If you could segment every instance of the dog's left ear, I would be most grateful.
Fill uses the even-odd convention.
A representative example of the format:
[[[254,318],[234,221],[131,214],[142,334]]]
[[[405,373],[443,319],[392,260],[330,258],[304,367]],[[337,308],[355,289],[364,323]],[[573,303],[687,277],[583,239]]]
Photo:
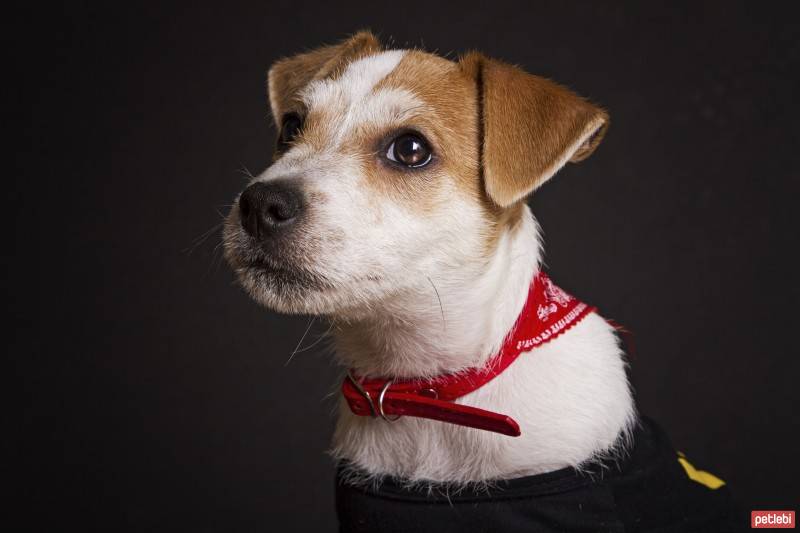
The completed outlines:
[[[578,162],[588,157],[601,141],[609,122],[608,115],[602,110],[565,88],[549,80],[529,74],[516,67],[473,52],[466,55],[459,62],[462,69],[477,81],[480,101],[483,169],[486,193],[498,206],[507,207],[524,198],[551,177],[567,162]]]

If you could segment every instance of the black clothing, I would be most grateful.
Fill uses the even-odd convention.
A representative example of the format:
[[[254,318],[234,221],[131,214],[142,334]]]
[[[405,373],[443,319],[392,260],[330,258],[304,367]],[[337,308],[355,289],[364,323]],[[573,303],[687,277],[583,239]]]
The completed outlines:
[[[424,532],[441,533],[498,532],[631,532],[635,531],[684,532],[718,532],[741,531],[749,528],[749,519],[735,508],[726,485],[715,489],[688,477],[690,466],[682,466],[666,435],[653,421],[643,418],[634,433],[634,441],[627,457],[617,462],[590,466],[587,472],[580,473],[571,468],[496,483],[492,488],[480,490],[471,488],[448,494],[444,487],[434,485],[433,490],[404,488],[400,480],[385,479],[377,490],[348,484],[341,468],[337,477],[336,503],[341,533]]]

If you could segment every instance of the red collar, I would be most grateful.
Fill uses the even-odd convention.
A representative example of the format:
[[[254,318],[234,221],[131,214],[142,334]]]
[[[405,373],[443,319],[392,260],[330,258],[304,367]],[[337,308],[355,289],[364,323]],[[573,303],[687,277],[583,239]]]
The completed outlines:
[[[360,379],[350,372],[342,385],[342,392],[353,414],[364,416],[380,416],[388,421],[402,416],[426,418],[513,436],[520,436],[519,425],[509,416],[455,403],[457,399],[480,388],[505,370],[521,355],[557,337],[595,309],[579,301],[555,285],[546,274],[540,272],[532,281],[524,308],[498,353],[483,366],[424,380]]]

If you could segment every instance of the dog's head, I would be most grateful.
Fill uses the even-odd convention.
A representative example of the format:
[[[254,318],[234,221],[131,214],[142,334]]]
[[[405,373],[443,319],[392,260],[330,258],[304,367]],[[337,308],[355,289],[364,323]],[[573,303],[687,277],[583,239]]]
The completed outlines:
[[[329,314],[365,311],[404,291],[430,290],[429,277],[462,277],[465,281],[485,267],[504,232],[512,231],[521,214],[524,198],[566,164],[586,158],[600,142],[608,121],[606,113],[564,88],[504,63],[471,52],[455,62],[420,50],[383,50],[374,35],[363,31],[341,43],[278,61],[268,73],[269,102],[279,133],[273,164],[251,182],[236,201],[225,223],[225,255],[251,296],[265,305],[283,312]]]

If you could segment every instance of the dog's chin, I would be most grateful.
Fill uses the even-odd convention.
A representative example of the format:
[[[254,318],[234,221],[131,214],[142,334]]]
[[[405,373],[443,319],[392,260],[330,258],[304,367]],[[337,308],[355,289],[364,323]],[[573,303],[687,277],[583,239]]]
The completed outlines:
[[[357,292],[364,295],[364,281],[368,285],[375,280],[352,281],[354,283],[340,282],[334,283],[323,275],[303,268],[280,266],[260,263],[233,266],[240,284],[255,301],[269,309],[284,314],[324,315],[328,316],[347,315],[355,312],[364,303],[356,296]]]
[[[303,269],[258,263],[254,263],[235,267],[240,284],[255,301],[270,309],[281,313],[292,314],[323,314],[331,311],[324,294],[331,289],[330,283],[323,277]]]

